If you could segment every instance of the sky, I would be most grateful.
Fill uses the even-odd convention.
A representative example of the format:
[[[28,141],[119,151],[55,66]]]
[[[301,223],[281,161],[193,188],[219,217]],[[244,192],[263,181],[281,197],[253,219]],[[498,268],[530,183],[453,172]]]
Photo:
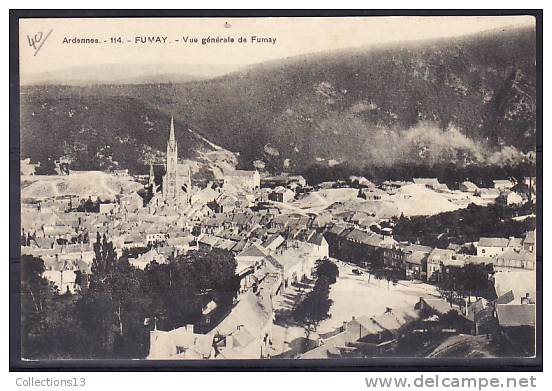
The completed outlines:
[[[111,64],[122,64],[130,68],[145,64],[155,64],[211,66],[231,65],[243,66],[297,55],[376,44],[458,36],[516,25],[534,25],[534,20],[531,16],[409,17],[278,18],[173,18],[37,19],[20,19],[20,72],[22,83],[29,75],[87,66],[103,66]],[[202,38],[233,37],[235,43],[212,43],[202,44]],[[98,39],[98,44],[83,44],[63,43],[64,39],[81,38]],[[161,37],[161,42],[141,43],[140,37],[157,37]],[[251,42],[251,36],[270,39],[270,42]],[[197,43],[183,43],[186,36],[199,39]],[[247,38],[247,43],[237,42],[240,37]]]

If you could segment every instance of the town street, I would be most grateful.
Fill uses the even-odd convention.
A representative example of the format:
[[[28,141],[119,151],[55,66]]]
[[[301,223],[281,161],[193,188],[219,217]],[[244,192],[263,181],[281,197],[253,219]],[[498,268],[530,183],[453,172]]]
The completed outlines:
[[[352,316],[358,317],[363,316],[375,316],[384,313],[387,308],[391,308],[395,312],[413,311],[414,305],[418,302],[420,297],[432,295],[439,296],[435,288],[428,284],[409,281],[401,281],[395,285],[387,280],[378,280],[363,270],[357,267],[334,259],[339,268],[339,276],[336,283],[332,285],[330,292],[330,298],[333,302],[330,311],[331,317],[320,324],[318,332],[322,334],[330,332],[341,326],[344,321],[350,321]],[[352,269],[358,269],[362,271],[361,275],[353,274]]]

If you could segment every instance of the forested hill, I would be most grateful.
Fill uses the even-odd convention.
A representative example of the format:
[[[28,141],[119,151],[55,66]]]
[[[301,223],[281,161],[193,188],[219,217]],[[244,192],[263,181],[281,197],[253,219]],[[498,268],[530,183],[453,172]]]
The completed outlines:
[[[22,90],[22,156],[39,160],[59,154],[62,140],[74,140],[63,145],[70,151],[86,148],[92,152],[98,150],[96,137],[81,137],[82,131],[87,135],[102,133],[101,144],[113,152],[113,159],[131,165],[136,156],[121,157],[117,137],[128,137],[155,150],[164,147],[166,125],[152,118],[166,119],[171,112],[179,124],[181,155],[194,152],[196,139],[184,139],[185,128],[190,127],[215,143],[240,154],[242,166],[250,166],[254,160],[262,160],[274,171],[284,169],[300,171],[313,164],[333,164],[344,162],[359,166],[378,164],[392,166],[397,163],[424,162],[430,165],[446,162],[461,165],[473,162],[501,161],[497,151],[506,149],[510,155],[534,150],[536,109],[535,31],[529,28],[516,28],[451,39],[365,48],[298,57],[261,64],[222,77],[179,84],[107,85],[88,87],[27,87]],[[45,144],[34,146],[38,139],[46,140]]]

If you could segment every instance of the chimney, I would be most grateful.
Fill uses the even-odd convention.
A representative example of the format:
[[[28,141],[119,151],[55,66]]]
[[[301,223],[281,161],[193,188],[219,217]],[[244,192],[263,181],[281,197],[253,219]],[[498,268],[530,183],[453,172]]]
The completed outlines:
[[[194,332],[194,325],[192,324],[187,324],[186,327],[186,331],[191,334],[195,333]]]
[[[340,330],[342,332],[346,331],[347,327],[347,322],[345,321],[343,321]]]
[[[521,299],[521,304],[530,304],[530,293],[526,293],[524,298],[523,296]]]

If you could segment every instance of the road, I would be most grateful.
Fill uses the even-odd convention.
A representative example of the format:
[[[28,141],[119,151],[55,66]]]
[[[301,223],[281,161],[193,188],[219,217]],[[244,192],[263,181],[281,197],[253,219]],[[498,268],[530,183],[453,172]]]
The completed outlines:
[[[350,321],[352,317],[369,316],[376,316],[384,313],[389,306],[394,312],[414,312],[414,306],[422,296],[438,296],[436,289],[432,286],[427,284],[408,281],[402,281],[395,285],[385,280],[378,280],[364,271],[361,275],[353,274],[352,270],[359,267],[335,260],[340,274],[335,284],[331,285],[330,299],[334,301],[330,309],[331,317],[320,324],[318,333],[327,333],[334,330],[342,325],[344,321]]]

